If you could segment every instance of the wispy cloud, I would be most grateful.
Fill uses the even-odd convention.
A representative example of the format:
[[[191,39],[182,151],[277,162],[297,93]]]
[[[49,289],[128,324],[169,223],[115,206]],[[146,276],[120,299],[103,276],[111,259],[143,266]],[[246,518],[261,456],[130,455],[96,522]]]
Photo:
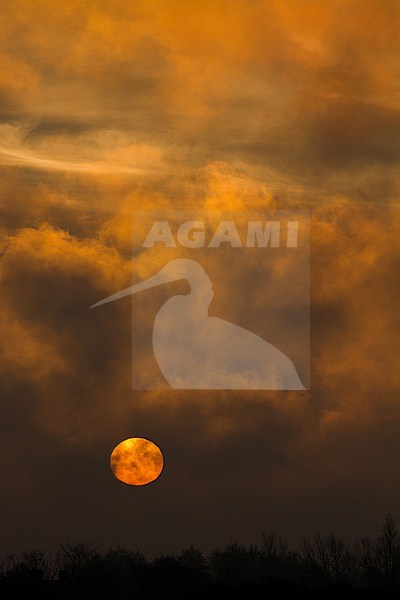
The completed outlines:
[[[130,144],[126,136],[116,131],[97,131],[93,134],[64,135],[61,130],[58,135],[46,135],[45,127],[41,136],[29,136],[29,128],[25,125],[20,126],[4,124],[0,126],[0,164],[18,166],[48,171],[70,171],[80,173],[98,174],[109,173],[132,175],[141,175],[150,173],[163,168],[163,158],[161,149],[144,143]]]

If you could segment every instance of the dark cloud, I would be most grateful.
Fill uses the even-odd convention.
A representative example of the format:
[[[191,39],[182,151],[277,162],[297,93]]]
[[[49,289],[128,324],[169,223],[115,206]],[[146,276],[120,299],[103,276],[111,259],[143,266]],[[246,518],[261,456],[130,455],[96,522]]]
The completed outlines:
[[[43,119],[30,127],[27,132],[27,138],[44,137],[54,135],[61,135],[59,134],[74,136],[102,127],[103,125],[95,123],[82,122],[71,120],[66,120],[58,119],[60,120]]]
[[[342,168],[346,165],[351,168],[358,164],[362,168],[369,167],[374,164],[391,165],[399,161],[398,145],[396,141],[400,132],[400,115],[398,110],[381,107],[362,102],[335,101],[326,103],[322,111],[309,111],[308,115],[311,126],[311,139],[314,143],[312,145],[317,158],[329,168]]]

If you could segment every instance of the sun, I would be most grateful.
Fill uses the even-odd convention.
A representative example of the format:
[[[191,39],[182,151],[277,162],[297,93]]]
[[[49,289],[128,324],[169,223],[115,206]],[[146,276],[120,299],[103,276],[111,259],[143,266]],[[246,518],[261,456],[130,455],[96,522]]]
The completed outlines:
[[[164,460],[163,455],[160,449],[156,444],[149,440],[144,438],[135,437],[129,438],[119,443],[112,452],[110,458],[110,467],[115,477],[124,483],[134,486],[144,486],[154,481],[161,475],[164,465]]]

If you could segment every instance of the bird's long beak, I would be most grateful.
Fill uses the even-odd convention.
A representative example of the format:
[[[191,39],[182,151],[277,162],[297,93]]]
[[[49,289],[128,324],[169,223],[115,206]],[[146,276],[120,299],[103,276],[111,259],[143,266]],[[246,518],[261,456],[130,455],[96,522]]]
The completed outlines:
[[[92,308],[117,300],[126,296],[131,295],[158,285],[174,280],[175,278],[168,275],[162,270],[156,274],[148,279],[133,285],[118,292],[94,304],[89,308]]]

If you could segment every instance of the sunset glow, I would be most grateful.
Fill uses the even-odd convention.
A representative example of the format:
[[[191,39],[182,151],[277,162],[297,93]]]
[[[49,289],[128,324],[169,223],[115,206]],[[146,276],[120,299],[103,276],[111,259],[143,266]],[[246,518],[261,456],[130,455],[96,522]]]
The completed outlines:
[[[5,515],[0,543],[0,558],[23,548],[52,548],[60,539],[89,540],[96,546],[125,544],[155,555],[189,546],[222,547],[229,539],[258,544],[260,528],[274,529],[294,540],[312,532],[338,531],[348,539],[375,532],[389,511],[400,517],[399,302],[400,208],[400,1],[394,0],[95,0],[16,0],[0,2],[0,321],[1,475],[0,514]],[[212,283],[203,317],[227,322],[262,338],[290,358],[305,389],[172,389],[151,349],[155,318],[172,298],[193,294],[187,279],[175,280],[91,309],[99,301],[157,274],[169,261],[188,258],[198,261]],[[281,229],[263,229],[274,211],[310,213],[310,286],[302,287],[301,269],[292,269],[291,257],[303,247],[301,221],[296,238],[292,215],[282,221]],[[179,348],[186,348],[181,330],[157,327],[173,340],[162,355],[180,369]],[[117,442],[134,434],[154,439],[168,458],[164,476],[162,451],[148,440]],[[179,218],[143,218],[145,211],[177,212]],[[152,232],[152,222],[164,221],[164,245]],[[225,235],[236,243],[230,248],[220,224],[228,220],[238,224]],[[307,334],[310,344],[294,344],[293,330]],[[142,343],[141,351],[133,362],[132,345]],[[201,325],[199,340],[213,338]],[[301,315],[306,305],[311,325]]]

